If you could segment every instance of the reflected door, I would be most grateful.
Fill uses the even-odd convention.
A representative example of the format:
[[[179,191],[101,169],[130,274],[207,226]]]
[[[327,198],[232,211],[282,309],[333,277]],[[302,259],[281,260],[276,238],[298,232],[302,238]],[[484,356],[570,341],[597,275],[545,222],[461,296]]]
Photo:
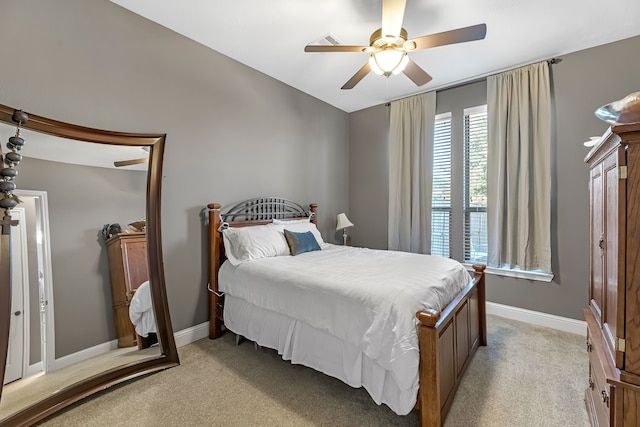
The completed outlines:
[[[9,341],[7,356],[7,360],[3,385],[17,380],[23,378],[25,329],[24,324],[25,311],[24,302],[24,280],[28,280],[26,273],[22,268],[25,263],[26,251],[24,251],[26,243],[23,239],[26,239],[24,220],[24,211],[21,209],[15,209],[11,212],[13,219],[18,219],[18,225],[13,231],[11,235],[11,273],[12,287],[11,310]]]

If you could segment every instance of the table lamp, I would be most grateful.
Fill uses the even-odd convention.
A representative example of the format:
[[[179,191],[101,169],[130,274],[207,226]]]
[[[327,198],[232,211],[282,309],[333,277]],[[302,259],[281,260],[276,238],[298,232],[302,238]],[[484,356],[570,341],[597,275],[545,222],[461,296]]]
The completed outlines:
[[[336,231],[341,230],[343,230],[343,245],[346,245],[347,241],[347,233],[346,229],[349,227],[353,227],[354,225],[347,217],[345,213],[340,213],[337,217],[337,222]]]

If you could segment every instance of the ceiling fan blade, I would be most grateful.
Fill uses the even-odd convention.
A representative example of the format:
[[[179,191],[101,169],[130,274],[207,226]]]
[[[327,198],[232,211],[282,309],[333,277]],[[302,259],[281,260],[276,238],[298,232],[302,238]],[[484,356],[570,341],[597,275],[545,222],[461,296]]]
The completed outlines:
[[[358,46],[336,45],[307,45],[304,49],[305,52],[365,52],[370,50],[370,46]]]
[[[391,36],[398,37],[401,31],[404,13],[406,4],[406,0],[382,0],[382,36]]]
[[[350,80],[345,83],[345,84],[340,88],[344,90],[351,89],[358,83],[371,71],[371,67],[368,61],[367,63],[352,76]]]
[[[418,86],[422,86],[432,80],[432,77],[427,73],[413,61],[410,58],[403,72],[410,79]]]
[[[479,24],[476,25],[438,33],[420,37],[405,42],[404,47],[407,51],[417,50],[465,42],[484,39],[486,34],[486,24]]]
[[[139,164],[148,163],[149,159],[147,158],[139,158],[141,159],[136,159],[121,161],[115,161],[114,164],[115,167],[121,167]]]

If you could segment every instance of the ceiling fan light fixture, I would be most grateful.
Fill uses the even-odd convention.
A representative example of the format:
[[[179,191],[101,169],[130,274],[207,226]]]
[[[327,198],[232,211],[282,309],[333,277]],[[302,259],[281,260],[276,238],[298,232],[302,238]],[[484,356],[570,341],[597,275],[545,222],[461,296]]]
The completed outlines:
[[[372,71],[376,74],[381,76],[385,73],[384,72],[378,65],[375,58],[374,54],[371,54],[370,58],[369,59],[369,64],[371,68]]]
[[[371,67],[374,72],[379,75],[389,76],[392,74],[397,74],[403,71],[409,60],[405,51],[399,50],[392,46],[388,46],[371,54],[369,62]]]
[[[396,75],[402,72],[406,67],[409,61],[409,60],[408,56],[406,52],[403,52],[403,55],[399,65],[392,71],[392,74]]]
[[[406,0],[382,0],[382,27],[374,31],[369,38],[369,46],[345,45],[308,45],[304,47],[305,52],[365,52],[370,54],[369,61],[360,68],[340,89],[344,90],[353,89],[366,75],[372,71],[378,75],[388,77],[394,74],[404,73],[416,86],[422,86],[433,80],[430,75],[408,57],[408,53],[418,50],[484,39],[487,31],[487,24],[480,24],[432,34],[410,39],[407,32],[402,26],[406,4]]]

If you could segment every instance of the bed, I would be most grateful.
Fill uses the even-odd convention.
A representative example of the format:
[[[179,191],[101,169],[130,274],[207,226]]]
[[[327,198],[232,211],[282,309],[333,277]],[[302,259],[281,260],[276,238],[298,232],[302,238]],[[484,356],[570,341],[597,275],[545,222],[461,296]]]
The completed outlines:
[[[334,245],[324,242],[316,229],[317,205],[312,203],[308,209],[282,198],[257,198],[237,204],[222,212],[220,203],[208,204],[209,266],[208,271],[210,338],[219,338],[227,329],[260,345],[276,349],[285,360],[305,365],[337,378],[354,387],[364,387],[376,403],[385,404],[400,416],[418,408],[422,426],[442,426],[458,386],[472,356],[480,345],[486,345],[486,323],[484,266],[474,266],[473,277],[457,262],[445,258],[391,251],[380,251]],[[290,250],[304,248],[311,232],[321,250],[308,250],[296,256],[283,256],[278,242],[278,256],[260,256],[238,261],[236,236],[247,236],[247,227],[253,227],[251,234],[267,233],[273,240],[274,230],[283,234]],[[400,271],[408,273],[401,279],[397,278]],[[428,288],[422,281],[433,282]]]
[[[134,327],[137,337],[138,348],[141,349],[149,347],[157,342],[157,333],[155,317],[152,304],[150,281],[145,281],[132,293],[129,305],[129,317]]]

